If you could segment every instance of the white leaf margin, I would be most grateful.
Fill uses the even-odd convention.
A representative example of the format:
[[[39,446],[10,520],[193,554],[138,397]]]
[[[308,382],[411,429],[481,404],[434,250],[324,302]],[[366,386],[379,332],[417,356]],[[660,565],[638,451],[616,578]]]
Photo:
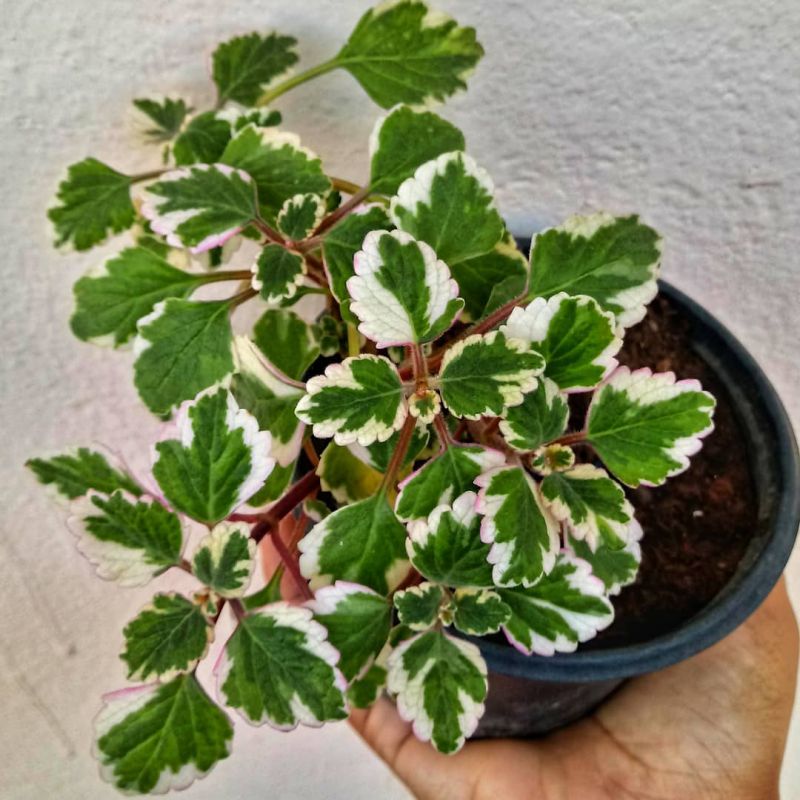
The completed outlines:
[[[237,534],[245,538],[247,544],[248,558],[237,561],[231,567],[232,572],[245,568],[248,574],[239,587],[235,589],[222,590],[214,589],[215,593],[225,598],[237,598],[243,596],[247,590],[254,572],[257,552],[256,542],[250,537],[250,528],[246,523],[222,521],[215,526],[210,532],[199,541],[192,558],[192,562],[203,549],[209,549],[212,565],[218,565],[231,539]]]

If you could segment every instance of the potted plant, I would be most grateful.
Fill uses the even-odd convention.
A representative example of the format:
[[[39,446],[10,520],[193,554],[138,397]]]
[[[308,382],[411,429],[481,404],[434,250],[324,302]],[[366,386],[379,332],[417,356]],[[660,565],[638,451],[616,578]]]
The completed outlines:
[[[72,331],[82,340],[134,345],[134,382],[145,405],[166,422],[148,475],[133,475],[119,458],[87,448],[28,462],[35,475],[70,501],[69,526],[99,577],[137,587],[172,569],[190,573],[197,583],[191,593],[161,591],[124,628],[123,662],[133,686],[107,696],[96,719],[95,749],[103,777],[125,792],[159,792],[187,786],[229,754],[233,732],[229,714],[284,729],[339,720],[388,691],[419,737],[446,753],[458,751],[467,736],[541,733],[588,711],[626,677],[683,659],[724,635],[755,608],[781,573],[798,525],[797,454],[781,406],[762,374],[731,336],[699,308],[668,286],[652,317],[640,324],[657,292],[661,239],[635,216],[597,213],[572,218],[518,247],[497,211],[490,176],[466,153],[462,131],[422,105],[454,94],[483,54],[474,32],[415,0],[402,0],[367,11],[338,55],[291,78],[296,40],[275,33],[240,36],[218,46],[211,62],[218,103],[204,111],[175,96],[133,101],[163,166],[129,176],[91,157],[70,167],[50,214],[58,242],[82,251],[129,229],[134,241],[76,285]],[[319,159],[280,125],[274,102],[290,88],[337,68],[347,69],[385,113],[376,124],[369,142],[370,178],[364,187],[326,174]],[[684,471],[713,427],[716,406],[725,456],[742,455],[721,480],[715,463],[692,475],[694,492],[649,489]],[[215,668],[216,697],[194,677],[224,613],[236,621]],[[747,512],[756,524],[732,544],[714,535],[733,496],[750,500]],[[282,561],[261,578],[256,567],[259,542],[271,542]],[[684,592],[687,573],[697,575],[690,604],[677,613],[666,591]],[[240,334],[238,308],[261,305],[259,321]],[[698,529],[694,550],[675,552],[673,533]],[[650,617],[638,616],[624,597],[643,591]],[[643,546],[674,584],[641,567]],[[735,551],[704,572],[702,553]],[[673,510],[663,515],[655,499],[663,493]],[[717,400],[695,378],[707,374]],[[693,375],[676,380],[671,361]],[[246,270],[230,266],[246,254]]]

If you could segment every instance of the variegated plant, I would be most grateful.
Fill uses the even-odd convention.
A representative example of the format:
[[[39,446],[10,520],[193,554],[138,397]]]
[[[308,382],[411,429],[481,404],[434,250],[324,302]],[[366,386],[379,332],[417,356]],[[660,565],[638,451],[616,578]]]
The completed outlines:
[[[684,468],[712,426],[714,400],[694,382],[616,365],[625,329],[641,320],[657,289],[660,238],[636,217],[598,213],[571,219],[534,237],[529,259],[519,252],[495,205],[492,181],[467,153],[461,131],[423,106],[454,94],[483,54],[473,32],[416,0],[401,0],[367,11],[338,56],[291,78],[283,74],[296,63],[295,39],[273,33],[244,35],[218,46],[212,61],[218,103],[204,111],[177,97],[134,101],[163,167],[130,176],[91,158],[70,167],[50,214],[58,242],[82,251],[130,228],[130,242],[99,271],[76,282],[72,330],[79,339],[133,345],[135,386],[151,412],[174,420],[154,449],[151,475],[135,477],[109,456],[86,448],[29,463],[36,476],[71,501],[69,527],[101,578],[136,587],[174,568],[197,580],[193,594],[162,591],[125,627],[123,657],[130,680],[146,683],[107,696],[97,718],[95,748],[103,776],[125,792],[158,792],[186,786],[229,754],[233,730],[225,705],[250,722],[284,729],[339,720],[388,691],[420,737],[445,753],[458,750],[480,720],[490,679],[475,637],[502,632],[513,646],[534,658],[572,651],[614,619],[611,597],[636,578],[641,532],[623,486],[658,485]],[[273,102],[294,86],[338,67],[349,71],[378,105],[390,110],[376,123],[369,144],[369,178],[364,187],[326,174],[318,157],[281,129]],[[209,654],[220,614],[233,615],[236,630],[220,649],[215,700],[196,678],[196,665]],[[255,569],[257,542],[271,539],[283,562],[263,582]],[[253,330],[234,333],[232,317],[245,302],[262,308]],[[571,395],[592,392],[588,413],[569,430]],[[226,293],[196,292],[225,281],[238,288]],[[241,269],[224,266],[250,252]]]

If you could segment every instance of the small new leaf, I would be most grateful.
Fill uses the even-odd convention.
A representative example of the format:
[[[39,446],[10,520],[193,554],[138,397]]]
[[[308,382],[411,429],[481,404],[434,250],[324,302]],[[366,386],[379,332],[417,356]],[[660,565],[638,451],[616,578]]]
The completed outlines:
[[[366,12],[359,21],[348,41],[334,60],[334,65],[346,68],[376,104],[388,109],[398,103],[424,105],[431,100],[442,101],[457,91],[466,88],[465,80],[485,52],[476,40],[474,29],[461,27],[451,18],[439,12],[430,11],[425,3],[415,0],[403,0],[399,2],[382,4]]]
[[[284,298],[292,297],[302,282],[306,273],[306,266],[305,261],[301,255],[278,244],[271,243],[263,247],[257,259],[251,269],[253,273],[252,286],[267,303],[274,304]]]
[[[221,597],[230,598],[242,597],[248,587],[255,567],[256,549],[256,542],[250,538],[247,526],[241,523],[220,522],[200,542],[192,560],[192,570],[196,578]]]
[[[647,368],[631,371],[626,367],[620,367],[597,390],[592,400],[587,419],[587,437],[609,470],[627,486],[660,485],[668,478],[689,468],[689,458],[702,447],[701,439],[713,430],[714,398],[702,389],[697,380],[676,381],[672,372],[654,374]]]
[[[218,684],[227,704],[236,709],[246,721],[256,725],[267,723],[281,730],[291,730],[299,724],[318,726],[324,722],[342,719],[347,715],[344,696],[345,682],[336,665],[340,655],[326,639],[327,633],[324,627],[313,619],[310,609],[279,602],[244,617],[226,645],[225,658],[218,672]]]
[[[289,378],[299,380],[319,355],[318,340],[312,327],[292,311],[280,309],[268,309],[256,323],[253,329],[253,340],[272,365]]]
[[[307,193],[295,195],[284,202],[277,217],[277,225],[280,232],[293,241],[298,241],[307,238],[321,221],[326,211],[326,202],[323,196]]]
[[[396,648],[389,657],[387,686],[389,691],[397,695],[397,708],[403,719],[412,722],[415,735],[422,741],[430,741],[440,752],[453,753],[460,749],[466,738],[473,733],[484,710],[483,702],[487,692],[487,668],[478,648],[473,644],[450,636],[440,631],[428,631],[405,641]]]
[[[425,631],[434,625],[438,619],[440,609],[445,598],[444,591],[441,586],[431,583],[424,583],[396,592],[393,597],[394,605],[397,610],[399,621],[414,631]]]
[[[476,419],[486,415],[499,416],[508,408],[521,404],[525,394],[537,387],[537,377],[545,367],[544,359],[523,340],[507,338],[501,331],[494,331],[486,335],[474,334],[459,342],[446,351],[437,380],[444,403],[455,416]]]
[[[455,627],[464,634],[480,636],[496,633],[511,618],[511,610],[494,590],[460,589],[454,595],[454,615],[453,619]]]
[[[128,679],[133,680],[145,680],[152,675],[165,682],[179,673],[192,671],[201,658],[205,655],[213,638],[213,628],[209,623],[200,606],[178,594],[158,594],[124,629],[126,647],[120,658],[128,665]]]
[[[343,445],[355,442],[364,445],[386,440],[403,425],[407,414],[400,377],[394,365],[383,356],[364,355],[329,365],[324,374],[311,378],[306,385],[307,393],[297,405],[296,414],[303,421],[314,426],[314,435],[323,438],[333,437],[336,442]]]
[[[449,328],[463,307],[463,301],[458,298],[458,286],[451,278],[447,265],[439,259],[429,246],[400,231],[374,231],[367,234],[362,249],[355,256],[354,265],[355,275],[347,281],[347,289],[352,300],[350,310],[362,321],[358,328],[364,335],[375,341],[379,348],[432,341]]]
[[[534,390],[526,394],[522,403],[506,410],[500,424],[500,429],[507,443],[512,447],[521,451],[531,451],[559,437],[566,429],[569,416],[569,408],[566,396],[561,393],[555,383],[547,377],[542,377]]]
[[[69,242],[79,251],[87,250],[105,240],[109,233],[119,233],[129,228],[134,222],[135,214],[130,195],[131,178],[92,158],[88,158],[69,167],[67,176],[59,186],[57,196],[59,204],[48,211],[48,217],[54,225],[57,247]]]

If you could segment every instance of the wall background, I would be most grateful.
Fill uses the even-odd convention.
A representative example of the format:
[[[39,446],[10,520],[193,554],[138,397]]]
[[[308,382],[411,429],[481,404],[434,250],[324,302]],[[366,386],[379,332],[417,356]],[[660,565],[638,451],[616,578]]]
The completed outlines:
[[[23,3],[2,0],[0,179],[3,184],[0,341],[2,345],[3,533],[0,543],[0,696],[2,700],[0,795],[17,800],[56,796],[65,800],[118,796],[98,782],[88,751],[90,723],[100,694],[124,683],[117,651],[123,625],[150,592],[122,591],[94,579],[47,500],[20,467],[26,457],[73,444],[101,441],[117,446],[134,462],[142,457],[157,426],[136,399],[130,376],[130,357],[79,344],[67,335],[71,283],[118,245],[82,256],[63,257],[51,250],[44,212],[67,164],[92,154],[124,170],[152,165],[158,155],[131,152],[127,113],[131,97],[159,90],[185,93],[201,107],[212,98],[205,66],[215,43],[237,33],[272,27],[298,36],[306,65],[335,53],[368,3],[363,0],[309,0],[299,3],[193,0],[121,0]],[[623,0],[593,2],[438,0],[438,6],[477,27],[487,54],[465,95],[452,102],[444,113],[465,130],[472,153],[494,176],[502,209],[517,233],[529,232],[581,210],[638,211],[666,237],[664,275],[706,305],[746,343],[780,390],[796,425],[800,422],[800,364],[795,347],[799,331],[800,111],[798,107],[800,5],[793,0],[673,0],[669,3]],[[272,797],[406,797],[404,791],[345,725],[285,735],[238,724],[234,757],[186,793],[188,798],[257,797],[268,784]],[[295,91],[281,103],[287,128],[297,130],[334,173],[357,180],[366,176],[366,140],[378,110],[344,72]],[[796,719],[783,778],[784,798],[800,799],[800,717]],[[795,602],[800,601],[800,560],[796,552],[791,573]]]

